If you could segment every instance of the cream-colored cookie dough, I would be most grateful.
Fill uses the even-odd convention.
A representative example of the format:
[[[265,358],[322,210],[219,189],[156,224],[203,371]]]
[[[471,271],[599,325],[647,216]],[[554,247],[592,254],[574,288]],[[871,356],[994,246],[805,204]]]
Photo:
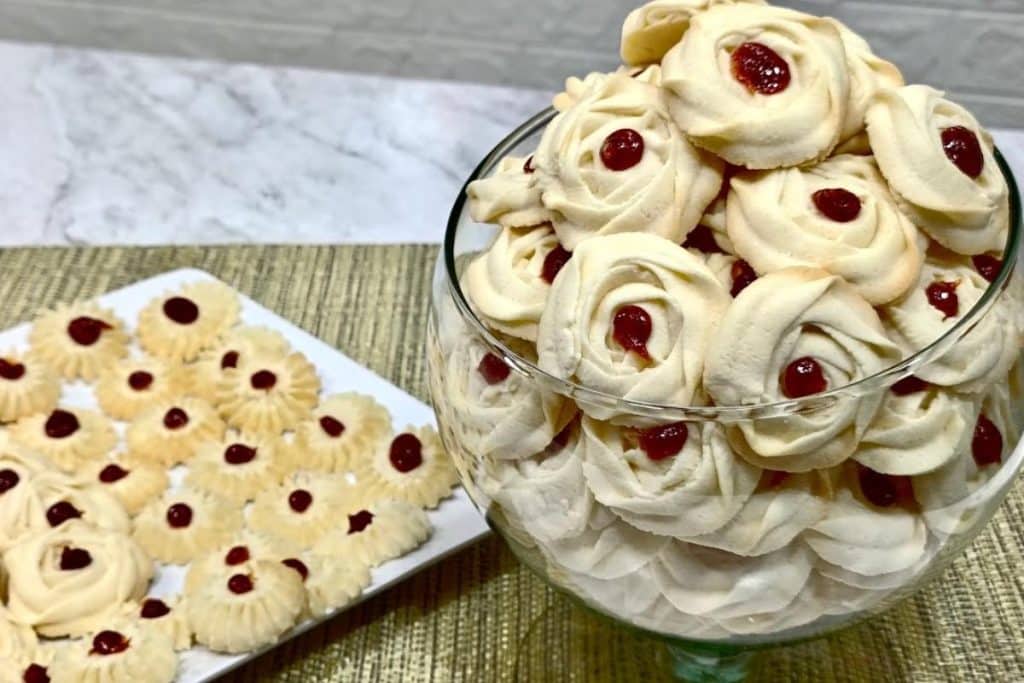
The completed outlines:
[[[940,244],[959,253],[970,255],[1002,250],[1007,240],[1009,215],[1007,183],[994,159],[992,138],[966,109],[944,98],[943,93],[923,85],[911,85],[902,88],[882,90],[877,94],[867,112],[867,126],[872,148],[882,172],[914,222]],[[942,137],[945,131],[956,127],[966,128],[974,138],[980,151],[981,165],[975,178],[960,169],[946,154]]]

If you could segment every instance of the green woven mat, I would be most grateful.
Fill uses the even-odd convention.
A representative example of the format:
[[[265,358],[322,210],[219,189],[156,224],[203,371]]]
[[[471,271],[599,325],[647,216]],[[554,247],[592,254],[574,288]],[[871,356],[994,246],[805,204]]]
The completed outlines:
[[[469,681],[651,681],[664,679],[656,648],[573,608],[520,566],[498,539],[489,539],[434,567],[266,655],[227,678],[234,681]],[[422,347],[435,247],[295,247],[19,249],[0,251],[0,328],[29,319],[38,307],[108,291],[168,270],[188,266],[205,269],[422,399],[428,400]],[[947,573],[910,601],[885,616],[825,640],[766,653],[758,681],[1024,681],[1024,522],[1024,491],[1019,485],[986,531]]]

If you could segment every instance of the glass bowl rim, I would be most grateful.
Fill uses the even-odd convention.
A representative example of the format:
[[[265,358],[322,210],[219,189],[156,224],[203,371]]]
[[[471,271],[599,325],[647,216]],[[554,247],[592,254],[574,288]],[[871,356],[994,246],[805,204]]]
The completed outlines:
[[[964,317],[933,342],[898,363],[859,380],[809,397],[735,406],[684,406],[638,401],[619,397],[551,374],[509,348],[473,311],[461,288],[456,268],[455,240],[465,212],[468,186],[474,181],[488,176],[507,154],[524,141],[542,131],[557,114],[552,106],[534,115],[510,133],[487,154],[466,180],[449,214],[442,250],[446,286],[460,315],[513,368],[551,390],[576,400],[638,415],[692,421],[736,421],[781,416],[820,410],[844,398],[862,396],[883,391],[945,353],[980,322],[1007,288],[1017,263],[1022,229],[1021,203],[1015,176],[998,148],[993,148],[994,157],[1007,183],[1009,196],[1009,233],[999,273],[976,303]]]

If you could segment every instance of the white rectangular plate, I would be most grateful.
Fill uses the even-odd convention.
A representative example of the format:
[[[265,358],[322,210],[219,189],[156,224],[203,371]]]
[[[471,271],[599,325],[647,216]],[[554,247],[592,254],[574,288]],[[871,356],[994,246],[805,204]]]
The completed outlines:
[[[435,424],[433,411],[426,405],[328,345],[244,296],[240,295],[242,323],[249,325],[262,325],[281,332],[295,349],[303,353],[318,369],[324,394],[355,391],[372,395],[390,411],[397,430],[406,425]],[[431,538],[415,551],[373,570],[372,582],[357,602],[373,596],[418,571],[446,557],[488,534],[488,527],[463,490],[459,487],[454,495],[428,514],[434,528]],[[205,272],[191,268],[169,272],[98,297],[103,305],[112,309],[133,330],[140,310],[151,300],[186,283],[216,278]],[[260,652],[231,656],[214,653],[199,646],[181,654],[178,679],[179,683],[198,683],[211,680],[255,658]],[[185,568],[160,565],[150,593],[160,596],[181,593]],[[65,383],[62,400],[66,405],[96,409],[97,405],[90,387],[84,383]],[[0,333],[0,349],[14,348],[28,349],[29,324],[23,324]],[[332,614],[321,619],[305,622],[288,633],[279,643],[296,636],[331,618]],[[178,485],[185,474],[182,467],[172,474],[172,482]]]

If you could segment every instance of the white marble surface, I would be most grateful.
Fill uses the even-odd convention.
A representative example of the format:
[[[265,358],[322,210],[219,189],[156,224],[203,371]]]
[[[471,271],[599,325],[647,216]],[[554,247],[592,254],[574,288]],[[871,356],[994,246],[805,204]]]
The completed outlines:
[[[441,240],[448,211],[461,184],[482,156],[514,126],[547,104],[551,94],[530,90],[148,57],[125,54],[0,42],[0,245],[79,244],[434,242]],[[1024,178],[1024,131],[996,131],[998,143]]]

